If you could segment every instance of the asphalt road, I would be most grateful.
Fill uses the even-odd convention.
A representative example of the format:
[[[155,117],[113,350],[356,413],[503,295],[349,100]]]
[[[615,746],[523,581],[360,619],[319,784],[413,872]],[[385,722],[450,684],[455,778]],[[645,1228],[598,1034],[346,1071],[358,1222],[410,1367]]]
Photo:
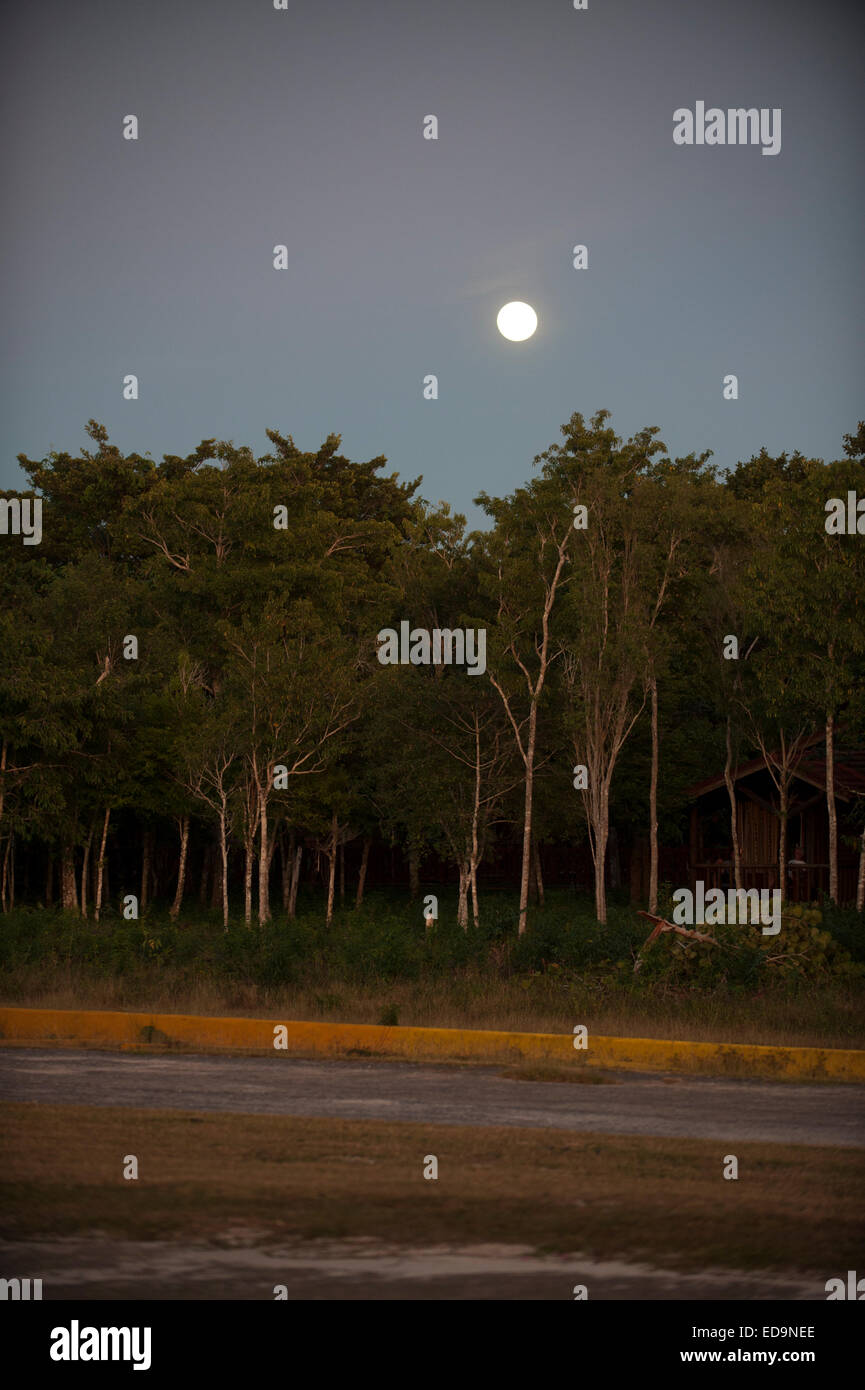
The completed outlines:
[[[296,1060],[278,1054],[272,1058],[122,1054],[106,1052],[4,1048],[0,1050],[0,1100],[364,1119],[462,1125],[498,1125],[669,1137],[865,1147],[863,1088],[856,1085],[809,1085],[619,1073],[614,1084],[595,1085],[530,1082],[506,1078],[494,1067],[463,1068],[394,1062]]]

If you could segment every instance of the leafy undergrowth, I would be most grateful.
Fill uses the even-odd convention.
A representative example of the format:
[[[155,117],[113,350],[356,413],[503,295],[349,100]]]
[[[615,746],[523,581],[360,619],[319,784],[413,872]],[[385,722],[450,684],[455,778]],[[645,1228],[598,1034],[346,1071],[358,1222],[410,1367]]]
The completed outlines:
[[[638,973],[633,968],[651,927],[628,904],[613,904],[606,926],[595,922],[592,902],[565,893],[549,895],[546,908],[532,911],[526,934],[517,936],[515,902],[501,895],[482,905],[482,923],[465,931],[455,925],[454,905],[442,896],[437,926],[426,931],[420,906],[383,894],[370,897],[361,909],[338,911],[329,927],[321,914],[302,902],[297,919],[278,918],[262,927],[234,919],[225,933],[219,915],[188,912],[175,921],[157,909],[136,922],[111,915],[99,924],[57,912],[25,909],[0,917],[0,974],[3,1002],[25,1006],[130,1009],[207,1014],[239,1014],[312,1020],[569,1033],[580,1023],[596,1034],[829,1047],[865,1047],[865,931],[860,914],[812,906],[787,910],[778,936],[763,936],[758,927],[712,927],[718,945],[691,944],[667,933],[643,952]]]

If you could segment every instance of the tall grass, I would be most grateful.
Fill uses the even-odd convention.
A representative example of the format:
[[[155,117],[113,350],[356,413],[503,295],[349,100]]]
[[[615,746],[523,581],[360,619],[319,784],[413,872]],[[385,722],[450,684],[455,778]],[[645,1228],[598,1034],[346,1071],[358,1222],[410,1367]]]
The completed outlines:
[[[516,935],[516,903],[502,894],[487,905],[480,926],[464,931],[455,925],[455,905],[440,895],[440,921],[427,932],[419,905],[384,894],[371,896],[360,910],[338,911],[329,927],[313,902],[302,903],[296,921],[280,918],[262,927],[233,919],[226,934],[218,916],[191,911],[173,922],[158,907],[136,922],[113,916],[98,924],[58,912],[21,909],[0,918],[0,996],[6,1004],[131,1009],[168,1012],[258,1014],[287,1018],[570,1033],[577,1022],[588,1026],[590,1033],[844,1047],[865,1045],[865,985],[857,978],[775,979],[758,952],[741,951],[696,980],[680,971],[669,951],[656,951],[637,976],[632,965],[649,927],[626,903],[614,903],[607,926],[597,925],[591,902],[561,892],[532,914],[524,937]],[[861,959],[862,926],[841,914],[823,923]]]

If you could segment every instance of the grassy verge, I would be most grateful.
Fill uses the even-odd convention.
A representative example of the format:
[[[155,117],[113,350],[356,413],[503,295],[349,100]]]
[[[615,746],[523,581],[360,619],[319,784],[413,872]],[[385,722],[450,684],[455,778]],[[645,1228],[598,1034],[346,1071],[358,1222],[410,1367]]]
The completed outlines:
[[[863,1155],[855,1150],[738,1143],[739,1180],[722,1179],[725,1145],[713,1142],[496,1128],[24,1104],[2,1105],[2,1201],[5,1235],[15,1238],[91,1233],[134,1239],[194,1238],[227,1243],[238,1228],[255,1231],[256,1240],[371,1237],[401,1244],[504,1242],[546,1251],[581,1252],[596,1257],[628,1256],[666,1267],[813,1270],[823,1275],[855,1266],[865,1232],[862,1217]],[[139,1180],[122,1179],[124,1155],[138,1156]],[[423,1180],[424,1160],[431,1153],[438,1158],[438,1181]]]
[[[636,994],[616,984],[588,978],[566,985],[551,975],[502,980],[468,968],[445,979],[395,980],[361,984],[332,977],[323,985],[268,987],[245,983],[224,985],[206,978],[173,977],[169,970],[111,979],[71,965],[51,969],[25,968],[3,979],[0,1002],[11,1006],[69,1009],[114,1009],[216,1016],[244,1016],[320,1022],[339,1022],[531,1032],[571,1033],[576,1022],[585,1024],[592,1035],[687,1039],[691,1041],[865,1049],[865,1012],[862,989],[835,984],[794,993],[784,989],[751,997],[719,989],[707,993],[662,987]]]
[[[770,952],[764,938],[751,941],[737,929],[723,947],[684,951],[668,937],[652,948],[637,975],[632,967],[649,929],[629,905],[613,904],[606,926],[596,924],[591,903],[561,893],[532,914],[524,937],[515,935],[513,905],[503,899],[485,908],[480,927],[460,930],[444,897],[440,904],[441,921],[432,932],[425,932],[418,906],[378,894],[359,911],[344,909],[329,926],[309,903],[295,920],[250,927],[233,918],[226,934],[219,919],[193,912],[173,922],[158,910],[130,923],[112,916],[98,924],[60,913],[25,909],[0,917],[0,1002],[24,1007],[117,1009],[213,1015],[241,1015],[314,1021],[568,1033],[580,1022],[594,1034],[794,1046],[865,1048],[865,927],[859,914],[824,913],[824,937],[809,923],[790,920]]]

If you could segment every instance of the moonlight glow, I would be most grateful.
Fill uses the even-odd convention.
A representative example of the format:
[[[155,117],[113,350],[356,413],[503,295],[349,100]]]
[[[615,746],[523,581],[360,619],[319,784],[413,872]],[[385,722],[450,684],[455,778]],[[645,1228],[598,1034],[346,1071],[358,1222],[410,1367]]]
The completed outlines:
[[[500,332],[505,338],[514,341],[522,341],[532,336],[537,328],[537,315],[531,306],[523,302],[515,301],[502,306],[497,317],[497,325]]]

